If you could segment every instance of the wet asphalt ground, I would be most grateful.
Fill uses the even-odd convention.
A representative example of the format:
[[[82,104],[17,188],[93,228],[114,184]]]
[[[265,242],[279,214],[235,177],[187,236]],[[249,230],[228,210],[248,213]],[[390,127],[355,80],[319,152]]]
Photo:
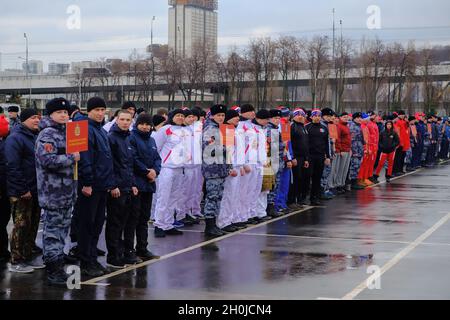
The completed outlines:
[[[447,273],[450,269],[450,162],[431,169],[423,169],[415,173],[396,179],[390,184],[384,183],[362,191],[354,191],[324,203],[323,207],[312,207],[218,239],[206,241],[202,233],[203,225],[184,229],[184,236],[154,239],[152,231],[149,239],[151,251],[161,256],[161,260],[156,260],[115,272],[97,279],[82,279],[81,290],[49,287],[45,284],[45,271],[36,271],[28,276],[9,273],[6,265],[0,265],[0,299],[103,300],[107,299],[170,300],[247,300],[386,299],[390,300],[407,299],[450,299],[450,278]],[[98,247],[106,249],[102,241]],[[105,264],[105,259],[101,257],[100,262]]]

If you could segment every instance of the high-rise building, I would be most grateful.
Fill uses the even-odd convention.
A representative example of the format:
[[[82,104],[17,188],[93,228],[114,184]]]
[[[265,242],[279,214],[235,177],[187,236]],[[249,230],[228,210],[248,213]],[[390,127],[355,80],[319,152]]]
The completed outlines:
[[[194,52],[199,51],[208,51],[213,53],[217,53],[218,39],[218,0],[169,0],[169,32],[169,49],[173,50],[178,55],[184,57],[192,57]]]
[[[28,64],[28,72],[31,74],[36,74],[34,75],[43,74],[43,63],[42,61],[34,60],[30,60]],[[23,66],[23,70],[25,70],[25,72],[27,68],[26,66],[26,62],[24,62],[22,66]]]
[[[68,73],[70,69],[70,64],[54,63],[50,63],[48,67],[49,68],[48,73],[51,75],[60,75]]]

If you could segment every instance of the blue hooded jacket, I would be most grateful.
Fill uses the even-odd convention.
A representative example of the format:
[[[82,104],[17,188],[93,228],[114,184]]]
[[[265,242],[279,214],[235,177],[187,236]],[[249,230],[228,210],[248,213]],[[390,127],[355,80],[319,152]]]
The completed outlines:
[[[151,133],[143,133],[136,128],[131,132],[130,143],[133,149],[134,159],[134,173],[136,184],[136,186],[140,192],[145,192],[156,193],[156,184],[149,182],[147,177],[148,169],[152,169],[156,171],[157,175],[159,175],[161,170],[161,159],[157,149],[155,140],[151,137]]]
[[[111,150],[106,131],[102,128],[102,124],[90,119],[89,120],[89,150],[85,152],[81,153],[81,159],[79,165],[79,187],[92,187],[94,191],[103,192],[109,191],[114,185],[114,181],[112,181],[113,173],[113,162]]]
[[[121,192],[131,192],[132,187],[136,187],[134,176],[134,160],[133,151],[130,142],[130,130],[124,131],[119,128],[117,124],[114,124],[108,136],[110,146],[113,158],[113,167],[114,173],[112,178],[114,185],[111,189],[119,188]]]
[[[35,165],[35,142],[39,131],[33,132],[22,124],[20,124],[14,128],[6,140],[5,147],[5,153],[7,164],[7,187],[9,196],[18,198],[29,192],[31,192],[33,196],[37,196],[36,166]]]

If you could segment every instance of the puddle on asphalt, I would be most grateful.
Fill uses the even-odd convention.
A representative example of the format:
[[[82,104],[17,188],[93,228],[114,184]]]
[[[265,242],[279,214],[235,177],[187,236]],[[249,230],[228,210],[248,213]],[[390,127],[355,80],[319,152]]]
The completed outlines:
[[[374,219],[368,218],[348,217],[339,217],[340,221],[341,220],[360,221],[364,223],[373,223],[378,222],[388,224],[409,224],[418,223],[418,221],[405,220],[401,219]]]
[[[342,272],[349,270],[356,270],[362,267],[372,265],[374,257],[374,254],[360,255],[330,254],[318,253],[307,253],[287,251],[265,251],[260,252],[267,264],[264,273],[266,280],[281,280],[285,278],[297,278],[309,275],[324,275]]]

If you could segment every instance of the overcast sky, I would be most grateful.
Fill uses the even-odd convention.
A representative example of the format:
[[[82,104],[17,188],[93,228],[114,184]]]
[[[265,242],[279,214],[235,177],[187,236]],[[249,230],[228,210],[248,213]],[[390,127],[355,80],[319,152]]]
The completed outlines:
[[[152,15],[157,17],[154,27],[155,43],[167,44],[168,28],[168,0],[129,0],[125,1],[87,0],[41,0],[37,1],[23,0],[0,0],[0,51],[2,55],[2,69],[20,67],[22,62],[18,57],[25,55],[25,41],[22,33],[27,32],[30,43],[30,59],[43,60],[46,64],[50,62],[66,62],[86,60],[94,60],[100,57],[109,57],[126,58],[134,47],[142,52],[150,42],[150,23]],[[342,19],[344,36],[360,41],[363,36],[370,37],[377,36],[384,40],[405,42],[415,39],[418,44],[450,44],[450,0],[318,0],[314,1],[292,0],[269,1],[265,0],[219,0],[219,51],[224,52],[233,45],[244,46],[250,38],[264,35],[277,36],[281,34],[308,37],[318,34],[327,34],[331,36],[332,16],[332,7],[336,8],[336,21]],[[377,5],[381,11],[381,30],[367,30],[367,22],[369,15],[366,11],[370,5]],[[81,29],[69,30],[66,25],[69,15],[66,11],[70,5],[77,5],[81,11]]]

